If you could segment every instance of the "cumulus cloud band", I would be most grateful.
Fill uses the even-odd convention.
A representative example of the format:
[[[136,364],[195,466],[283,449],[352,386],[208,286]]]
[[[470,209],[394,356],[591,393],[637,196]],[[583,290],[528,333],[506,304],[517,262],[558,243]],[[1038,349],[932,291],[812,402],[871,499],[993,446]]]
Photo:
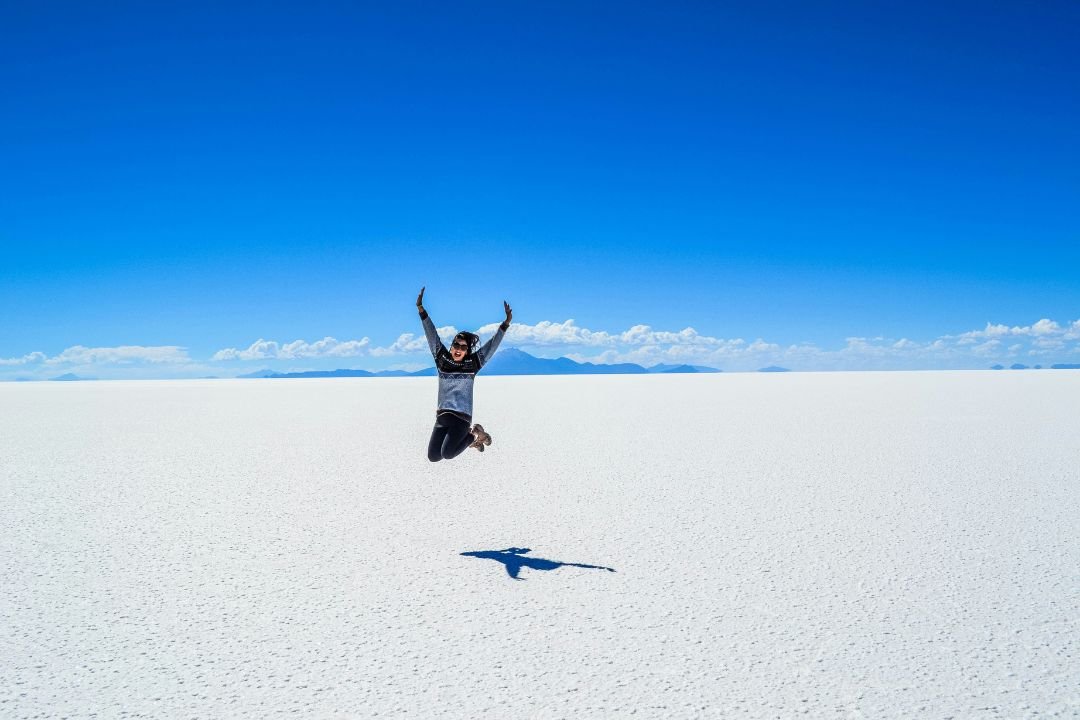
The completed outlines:
[[[533,350],[536,354],[561,354],[577,360],[603,363],[634,362],[648,366],[660,363],[699,364],[733,370],[750,369],[771,364],[782,364],[804,369],[890,369],[948,367],[983,367],[992,362],[1012,362],[1023,358],[1027,362],[1076,362],[1080,355],[1080,319],[1064,324],[1045,318],[1025,327],[989,323],[982,329],[920,341],[910,339],[849,337],[841,348],[830,350],[808,343],[783,346],[760,339],[722,338],[702,334],[690,326],[678,331],[657,330],[647,325],[635,325],[622,332],[594,330],[577,325],[573,319],[558,322],[544,321],[533,324],[515,323],[508,331],[505,344]],[[369,337],[342,341],[329,336],[314,342],[300,340],[284,343],[260,338],[246,348],[225,348],[212,355],[214,362],[372,357],[381,358],[427,354],[427,343],[423,336],[405,332],[388,346],[372,346]],[[178,346],[123,346],[94,348],[76,345],[52,357],[40,351],[0,360],[1,367],[95,366],[145,364],[160,365],[192,363],[186,348]],[[438,328],[439,336],[448,342],[458,331],[451,325]],[[495,323],[479,328],[480,335],[492,335],[499,326]]]
[[[100,347],[94,348],[77,345],[68,348],[57,355],[51,357],[42,352],[33,352],[20,358],[0,359],[0,365],[88,365],[148,363],[162,364],[173,363],[186,363],[191,361],[186,349],[179,346],[134,346]]]
[[[289,359],[335,357],[340,358],[358,357],[364,355],[370,343],[369,338],[365,337],[360,340],[341,341],[329,336],[312,343],[301,340],[283,344],[259,338],[246,349],[229,348],[217,351],[210,359],[217,361],[270,359]]]

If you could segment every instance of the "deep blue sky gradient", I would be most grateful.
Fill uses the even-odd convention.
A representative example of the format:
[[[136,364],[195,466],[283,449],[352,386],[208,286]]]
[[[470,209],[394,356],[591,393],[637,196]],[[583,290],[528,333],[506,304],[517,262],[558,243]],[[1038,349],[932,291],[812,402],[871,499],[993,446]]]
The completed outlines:
[[[1071,2],[453,3],[3,3],[0,15],[0,358],[86,346],[182,344],[199,357],[257,339],[370,338],[380,345],[417,326],[411,300],[424,283],[436,321],[468,328],[498,320],[506,297],[523,323],[573,318],[585,327],[618,332],[640,322],[671,331],[690,326],[707,335],[835,345],[847,336],[931,337],[985,326],[1080,318],[1080,56],[1075,47],[1080,5]]]

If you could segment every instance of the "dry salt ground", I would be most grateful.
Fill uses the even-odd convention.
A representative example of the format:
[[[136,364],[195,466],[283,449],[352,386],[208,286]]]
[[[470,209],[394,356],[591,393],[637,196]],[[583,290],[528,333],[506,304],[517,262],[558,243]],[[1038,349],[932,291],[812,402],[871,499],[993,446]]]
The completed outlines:
[[[1080,373],[1067,371],[479,378],[476,415],[496,439],[488,451],[433,465],[424,456],[436,395],[435,379],[373,379],[36,383],[0,385],[0,717],[7,718],[355,718],[359,717],[532,718],[1015,718],[1080,716]]]

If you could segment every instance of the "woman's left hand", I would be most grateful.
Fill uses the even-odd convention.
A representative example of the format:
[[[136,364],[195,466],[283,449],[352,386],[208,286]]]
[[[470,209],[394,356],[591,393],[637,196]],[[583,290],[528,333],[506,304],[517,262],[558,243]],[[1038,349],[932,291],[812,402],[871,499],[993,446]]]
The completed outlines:
[[[512,310],[509,304],[504,300],[504,308],[506,316],[504,324],[507,328],[510,324],[512,319]]]

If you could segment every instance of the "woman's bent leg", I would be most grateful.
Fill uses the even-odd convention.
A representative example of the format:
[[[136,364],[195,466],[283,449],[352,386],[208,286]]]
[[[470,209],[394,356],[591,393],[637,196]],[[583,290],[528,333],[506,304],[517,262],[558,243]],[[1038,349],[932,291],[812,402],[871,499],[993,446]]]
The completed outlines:
[[[427,456],[430,462],[437,462],[443,459],[442,450],[443,444],[448,432],[448,428],[444,427],[437,422],[432,431],[427,450]]]
[[[449,416],[451,424],[445,437],[442,442],[441,453],[443,459],[451,459],[457,457],[473,443],[475,439],[471,432],[470,424],[466,421],[455,416]]]

